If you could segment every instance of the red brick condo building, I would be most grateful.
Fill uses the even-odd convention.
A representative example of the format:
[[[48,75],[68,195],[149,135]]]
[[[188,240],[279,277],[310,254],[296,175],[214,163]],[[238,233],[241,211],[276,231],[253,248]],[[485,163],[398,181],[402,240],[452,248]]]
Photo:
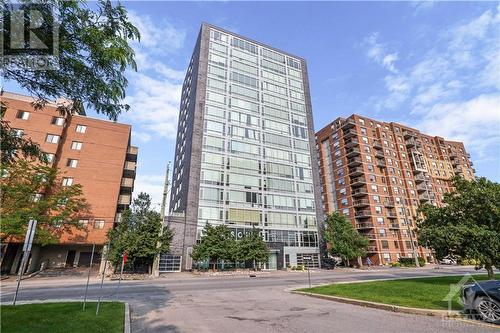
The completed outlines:
[[[442,205],[442,195],[451,190],[449,178],[457,174],[469,179],[473,179],[475,170],[462,142],[448,141],[442,138],[421,133],[417,130],[398,123],[377,121],[358,115],[352,115],[346,119],[340,117],[316,133],[316,139],[322,183],[322,192],[323,206],[325,214],[338,210],[349,218],[356,229],[370,240],[367,257],[375,264],[385,264],[397,261],[399,257],[413,257],[414,251],[418,251],[418,255],[432,261],[432,252],[428,249],[417,246],[415,217],[418,206],[423,203]]]
[[[32,105],[33,99],[27,96],[6,92],[1,92],[2,116],[4,120],[8,121],[11,128],[17,130],[40,145],[43,151],[47,153],[51,164],[59,169],[66,184],[81,184],[84,195],[90,206],[90,214],[80,222],[85,228],[63,232],[59,238],[59,244],[41,247],[34,245],[27,272],[38,270],[43,263],[45,267],[72,267],[89,265],[92,245],[95,242],[98,253],[106,245],[107,233],[120,220],[121,212],[130,205],[135,176],[138,148],[130,145],[131,133],[131,126],[110,121],[87,117],[85,114],[76,114],[65,120],[56,109],[57,103],[50,103],[41,110],[35,110]],[[8,273],[14,273],[18,270],[22,253],[22,245],[13,241],[7,244],[2,244],[2,254],[1,271]],[[100,262],[100,254],[94,257],[94,263]]]

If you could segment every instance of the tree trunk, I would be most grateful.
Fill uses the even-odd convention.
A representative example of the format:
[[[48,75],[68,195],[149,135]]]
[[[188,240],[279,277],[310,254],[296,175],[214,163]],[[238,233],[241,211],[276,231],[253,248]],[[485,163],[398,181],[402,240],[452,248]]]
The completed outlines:
[[[254,258],[253,260],[253,268],[255,272],[256,270],[256,262]]]
[[[488,275],[488,279],[493,280],[495,280],[495,276],[492,265],[490,264],[485,264],[485,268],[487,271]]]

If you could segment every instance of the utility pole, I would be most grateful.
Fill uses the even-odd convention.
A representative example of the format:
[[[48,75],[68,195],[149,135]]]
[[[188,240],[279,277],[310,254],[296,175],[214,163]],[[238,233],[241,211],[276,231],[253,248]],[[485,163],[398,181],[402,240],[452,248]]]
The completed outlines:
[[[159,233],[160,238],[163,234],[163,230],[165,214],[166,206],[166,202],[169,189],[169,174],[170,164],[170,160],[167,165],[166,173],[165,177],[163,193],[161,206],[160,210],[161,222],[161,227]],[[159,250],[155,257],[153,264],[153,276],[155,277],[159,277],[159,271],[160,255]],[[160,241],[159,243],[158,241],[157,248],[159,249],[161,245]]]
[[[407,226],[407,228],[410,238],[412,251],[414,256],[415,262],[416,267],[419,268],[420,266],[418,259],[418,255],[413,239],[412,232],[410,228],[409,221],[407,216],[406,207],[403,201],[403,212],[405,217],[405,221]]]

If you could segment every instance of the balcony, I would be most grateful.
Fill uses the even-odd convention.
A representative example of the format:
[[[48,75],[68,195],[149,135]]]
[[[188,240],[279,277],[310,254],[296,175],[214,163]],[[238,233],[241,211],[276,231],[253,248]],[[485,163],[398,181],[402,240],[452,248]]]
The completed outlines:
[[[351,179],[351,186],[354,187],[362,186],[366,184],[367,182],[365,177],[359,177]]]
[[[357,167],[353,168],[349,168],[349,174],[352,176],[358,176],[364,174],[364,169],[361,167]]]
[[[383,149],[382,145],[380,141],[376,140],[377,141],[374,141],[372,146],[373,146],[374,149],[381,150]]]
[[[118,202],[119,205],[130,205],[131,201],[131,195],[119,195]]]
[[[351,195],[354,197],[359,197],[368,195],[368,193],[366,187],[359,187],[361,188],[354,189],[351,191]]]
[[[355,121],[352,119],[346,119],[344,123],[341,127],[342,129],[347,130],[347,129],[354,128],[356,125]]]
[[[414,176],[414,179],[417,184],[426,181],[426,179],[424,175],[422,174],[418,174]]]
[[[124,176],[127,178],[135,178],[136,167],[136,163],[131,161],[126,161],[124,167]]]
[[[419,200],[422,202],[428,201],[430,200],[430,196],[426,193],[421,194],[419,196]]]
[[[358,135],[356,130],[354,129],[348,129],[350,130],[345,130],[344,133],[344,139],[347,139],[352,137],[356,137]]]
[[[415,146],[416,145],[416,141],[412,138],[408,139],[406,142],[406,146],[407,148],[411,148]]]
[[[376,253],[377,251],[377,247],[375,246],[368,246],[367,248],[367,252],[370,253]]]
[[[452,166],[455,167],[459,166],[460,164],[459,160],[457,159],[455,159],[451,161]]]
[[[355,138],[350,138],[352,139],[346,140],[345,139],[344,144],[345,148],[354,147],[359,145],[359,141]]]
[[[387,212],[387,217],[391,219],[396,219],[397,217],[397,216],[396,212],[390,211]]]
[[[135,162],[137,161],[138,149],[137,147],[133,146],[128,146],[126,156],[126,160],[129,161]]]
[[[379,159],[383,159],[384,158],[384,154],[383,151],[380,150],[375,152],[375,157]]]
[[[378,160],[376,164],[379,168],[386,168],[386,162],[383,160]]]
[[[404,138],[407,139],[411,138],[416,137],[416,133],[412,131],[404,130],[403,133]]]
[[[454,153],[450,153],[450,160],[457,160],[458,158],[457,154],[453,152]]]
[[[374,224],[371,222],[364,222],[360,223],[357,223],[356,226],[357,229],[372,229],[374,228]]]
[[[420,192],[424,192],[428,190],[428,189],[427,185],[423,184],[419,184],[416,186],[417,192],[422,193]]]
[[[361,230],[360,235],[361,235],[365,237],[370,240],[375,240],[376,238],[376,237],[375,233],[371,232],[366,232],[366,233],[362,231]]]
[[[348,157],[352,157],[360,155],[360,151],[359,148],[358,148],[352,147],[354,148],[346,149],[346,156]]]
[[[358,199],[353,201],[353,206],[356,207],[366,207],[370,205],[370,204],[369,200],[365,199]]]
[[[132,188],[134,184],[134,179],[132,178],[122,178],[121,183],[121,187],[130,188]]]
[[[470,159],[471,157],[470,153],[466,153],[466,155],[465,153],[466,157]]]
[[[389,228],[392,229],[400,229],[400,225],[397,223],[390,223]]]
[[[355,158],[350,158],[347,163],[349,167],[353,167],[358,166],[362,164],[362,162],[361,158],[357,157],[353,157]]]
[[[356,211],[355,214],[355,218],[362,219],[366,218],[370,218],[372,215],[371,211],[369,210],[363,210],[359,211]]]
[[[384,201],[384,206],[387,207],[394,207],[395,205],[393,200],[387,199],[385,200]]]

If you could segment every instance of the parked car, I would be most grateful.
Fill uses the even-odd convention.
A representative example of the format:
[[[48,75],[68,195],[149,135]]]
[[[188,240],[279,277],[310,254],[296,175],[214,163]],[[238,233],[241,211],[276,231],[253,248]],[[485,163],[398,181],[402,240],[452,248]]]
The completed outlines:
[[[446,257],[442,259],[439,262],[440,264],[445,265],[456,265],[457,263],[457,262],[454,258],[450,257]]]
[[[464,312],[468,314],[476,314],[483,320],[492,323],[500,324],[500,281],[496,280],[489,280],[487,281],[464,285],[461,291],[461,297],[464,308]]]

